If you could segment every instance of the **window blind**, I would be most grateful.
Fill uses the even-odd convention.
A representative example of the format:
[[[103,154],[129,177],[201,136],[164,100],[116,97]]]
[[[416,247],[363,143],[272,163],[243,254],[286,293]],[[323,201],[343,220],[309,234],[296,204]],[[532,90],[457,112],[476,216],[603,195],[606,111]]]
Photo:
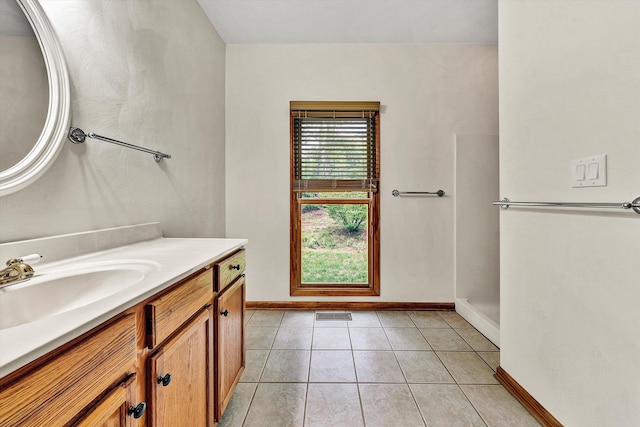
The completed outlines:
[[[377,111],[347,111],[341,110],[333,111],[319,110],[313,111],[292,111],[293,139],[293,190],[299,192],[324,191],[364,191],[373,192],[377,191],[379,175],[377,132]],[[336,103],[331,104],[335,109]]]

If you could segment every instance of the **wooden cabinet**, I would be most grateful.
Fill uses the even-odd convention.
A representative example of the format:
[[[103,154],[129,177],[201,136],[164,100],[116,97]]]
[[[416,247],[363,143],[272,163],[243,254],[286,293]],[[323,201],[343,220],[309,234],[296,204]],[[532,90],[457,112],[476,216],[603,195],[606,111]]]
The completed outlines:
[[[135,421],[143,416],[146,409],[146,403],[141,402],[134,406],[135,398],[135,373],[117,386],[95,405],[78,421],[71,426],[76,427],[131,427],[135,425]]]
[[[245,365],[244,330],[245,279],[242,275],[231,286],[226,288],[216,299],[216,312],[217,316],[216,335],[216,350],[217,360],[216,367],[217,379],[216,383],[217,389],[216,419],[220,420],[244,369]]]
[[[0,426],[155,427],[187,427],[212,426],[222,417],[245,366],[244,332],[245,294],[245,250],[240,250],[141,302],[93,330],[0,380]]]
[[[100,329],[75,345],[63,351],[58,355],[26,373],[11,383],[0,388],[0,426],[18,426],[51,427],[67,425],[84,412],[84,408],[88,407],[103,394],[130,375],[135,372],[136,356],[136,324],[134,316],[128,315],[118,319],[106,327]]]
[[[211,309],[210,305],[208,308],[201,310],[197,317],[181,328],[178,333],[161,346],[147,360],[149,408],[148,425],[155,427],[194,427],[211,425],[213,418],[213,385],[209,367],[213,359],[211,344],[213,331]]]

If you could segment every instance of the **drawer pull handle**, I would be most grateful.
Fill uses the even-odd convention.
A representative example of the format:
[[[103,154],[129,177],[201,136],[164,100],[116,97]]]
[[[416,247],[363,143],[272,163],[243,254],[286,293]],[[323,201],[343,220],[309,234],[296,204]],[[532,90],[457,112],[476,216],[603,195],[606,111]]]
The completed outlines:
[[[162,376],[158,377],[158,384],[162,384],[163,387],[165,387],[169,385],[171,381],[172,377],[171,378],[171,373],[168,373],[164,376]]]
[[[223,310],[225,311],[221,311],[220,314],[223,316],[227,317],[229,313],[228,310]]]
[[[141,417],[145,411],[146,409],[146,404],[145,402],[141,402],[136,406],[131,406],[128,411],[128,415],[133,415],[135,419],[137,419]]]
[[[240,264],[235,264],[237,265],[230,265],[230,269],[233,270],[238,270],[239,272],[240,268]]]

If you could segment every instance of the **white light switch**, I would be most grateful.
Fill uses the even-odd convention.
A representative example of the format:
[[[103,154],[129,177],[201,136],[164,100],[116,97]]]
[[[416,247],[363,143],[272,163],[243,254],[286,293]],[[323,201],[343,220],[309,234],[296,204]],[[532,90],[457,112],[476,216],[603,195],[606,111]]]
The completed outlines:
[[[572,187],[584,187],[605,186],[607,185],[606,176],[606,155],[599,155],[576,159],[571,161],[572,183]]]

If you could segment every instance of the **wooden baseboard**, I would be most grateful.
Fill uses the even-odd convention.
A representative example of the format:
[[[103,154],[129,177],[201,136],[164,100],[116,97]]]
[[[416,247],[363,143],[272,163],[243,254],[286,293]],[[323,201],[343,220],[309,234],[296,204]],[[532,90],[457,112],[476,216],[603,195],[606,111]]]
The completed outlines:
[[[420,303],[410,302],[353,302],[325,301],[319,302],[315,301],[284,301],[280,302],[276,301],[270,301],[266,302],[260,301],[246,301],[246,309],[257,310],[337,310],[372,311],[395,310],[428,310],[430,311],[443,310],[451,311],[455,309],[455,303],[439,302],[424,302]]]
[[[501,384],[529,411],[534,418],[544,426],[549,427],[563,427],[563,425],[550,413],[514,379],[503,369],[499,366],[496,372],[496,377]]]

